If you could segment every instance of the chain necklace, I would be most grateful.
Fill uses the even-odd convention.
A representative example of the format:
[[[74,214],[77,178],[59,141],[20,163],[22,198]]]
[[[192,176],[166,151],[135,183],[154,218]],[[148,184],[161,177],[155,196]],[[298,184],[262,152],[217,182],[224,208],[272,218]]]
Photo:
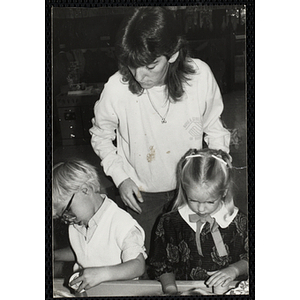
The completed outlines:
[[[146,88],[146,92],[149,100],[152,106],[155,111],[160,117],[161,118],[161,122],[162,124],[167,123],[166,118],[169,111],[170,106],[170,102],[171,101],[167,100],[168,101],[168,105],[167,110],[164,116],[161,115],[154,105],[149,94],[148,90]]]

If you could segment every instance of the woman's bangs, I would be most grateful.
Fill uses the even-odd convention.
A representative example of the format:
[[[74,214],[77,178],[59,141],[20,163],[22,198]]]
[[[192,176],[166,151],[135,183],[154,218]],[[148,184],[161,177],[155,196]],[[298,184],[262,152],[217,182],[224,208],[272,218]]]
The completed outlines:
[[[134,69],[145,66],[150,64],[156,59],[155,55],[150,53],[150,52],[145,49],[137,49],[130,51],[126,51],[121,59],[124,65],[125,65]]]

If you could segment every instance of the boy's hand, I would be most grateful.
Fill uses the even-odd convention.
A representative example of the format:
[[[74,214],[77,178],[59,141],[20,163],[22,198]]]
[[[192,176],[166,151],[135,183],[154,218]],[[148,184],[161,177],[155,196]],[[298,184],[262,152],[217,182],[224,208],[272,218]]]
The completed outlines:
[[[206,280],[206,284],[210,287],[215,286],[225,286],[227,285],[237,277],[237,271],[235,267],[230,266],[228,267],[217,271],[211,272],[207,272],[208,275],[211,275],[207,281]]]
[[[138,204],[137,199],[139,202],[143,202],[143,199],[140,192],[138,187],[132,179],[128,178],[127,177],[119,186],[119,192],[123,202],[127,206],[138,213],[141,213],[142,211],[141,207]]]
[[[105,281],[105,277],[104,279],[105,274],[104,270],[102,273],[102,269],[105,267],[92,267],[84,269],[80,272],[80,276],[70,282],[70,286],[74,285],[81,282],[80,286],[78,287],[77,292],[80,293],[85,290],[87,290],[99,284],[104,281]]]

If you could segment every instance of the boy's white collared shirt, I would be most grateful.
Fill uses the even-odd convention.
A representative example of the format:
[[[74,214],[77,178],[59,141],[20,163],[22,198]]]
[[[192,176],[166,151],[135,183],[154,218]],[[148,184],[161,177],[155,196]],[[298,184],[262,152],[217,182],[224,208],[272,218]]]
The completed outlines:
[[[90,220],[87,227],[75,224],[69,226],[69,235],[71,245],[76,254],[77,261],[74,267],[74,271],[81,267],[83,268],[97,266],[113,265],[127,261],[136,258],[141,252],[146,260],[147,256],[144,245],[144,231],[136,221],[126,212],[121,209],[110,199],[106,195],[102,195],[104,200],[102,205]]]
[[[84,236],[87,243],[90,241],[95,231],[96,230],[100,220],[102,217],[106,212],[109,207],[109,202],[104,200],[108,199],[107,198],[107,196],[103,194],[100,195],[104,198],[102,205],[89,221],[88,224],[88,226],[79,225],[75,224],[73,226]]]
[[[210,214],[216,221],[221,228],[225,228],[229,226],[229,225],[233,220],[237,214],[239,209],[236,207],[234,207],[234,211],[230,216],[228,210],[226,207],[222,201],[222,203],[221,208],[214,213]],[[189,215],[191,214],[195,214],[195,212],[191,210],[187,203],[184,205],[178,208],[179,213],[181,216],[190,227],[196,232],[196,228],[197,224],[194,222],[190,222],[189,219]],[[205,224],[203,224],[200,230],[201,233],[201,231],[204,225]]]

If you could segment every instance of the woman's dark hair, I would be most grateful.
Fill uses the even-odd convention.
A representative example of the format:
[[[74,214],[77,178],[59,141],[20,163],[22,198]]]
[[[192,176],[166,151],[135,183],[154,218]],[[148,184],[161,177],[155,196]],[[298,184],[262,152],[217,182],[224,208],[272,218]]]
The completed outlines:
[[[116,49],[116,53],[118,60],[120,73],[122,74],[123,81],[128,82],[130,91],[135,94],[141,94],[143,89],[133,76],[128,67],[130,67],[134,69],[151,64],[158,56],[164,56],[168,59],[177,52],[180,52],[175,62],[170,64],[168,70],[165,81],[168,96],[177,102],[181,98],[184,92],[183,83],[188,81],[188,75],[195,72],[191,64],[189,64],[189,58],[186,40],[180,34],[172,12],[162,7],[157,6],[155,7],[148,7],[138,8],[133,15],[128,21],[125,27],[122,28],[117,38]]]

